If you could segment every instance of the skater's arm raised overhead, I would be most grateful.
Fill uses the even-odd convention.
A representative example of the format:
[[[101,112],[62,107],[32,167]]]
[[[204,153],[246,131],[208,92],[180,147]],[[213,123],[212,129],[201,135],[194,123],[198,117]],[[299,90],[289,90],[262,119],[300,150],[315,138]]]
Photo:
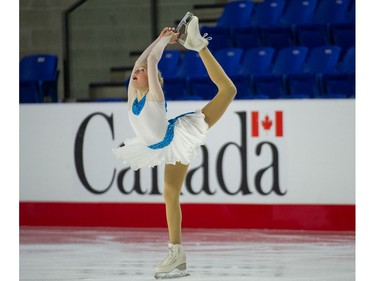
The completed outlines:
[[[159,35],[142,53],[137,60],[136,60],[132,70],[131,77],[132,77],[134,73],[137,69],[138,67],[143,66],[146,68],[147,64],[147,59],[150,53],[155,46],[160,40],[162,37]],[[128,93],[129,109],[132,101],[136,96],[135,94],[136,92],[132,84],[132,79],[130,79],[128,87]]]
[[[153,79],[156,72],[156,78],[158,74],[157,68],[157,64],[161,57],[165,46],[169,43],[173,44],[173,43],[177,42],[178,33],[174,32],[174,29],[165,27],[161,32],[158,38],[147,47],[147,48],[136,61],[132,71],[131,77],[139,67],[144,67],[147,71],[150,76],[148,69],[150,63],[151,68],[155,68],[153,66],[155,63],[156,70],[151,71],[151,75],[149,80],[158,81],[158,79]],[[129,107],[136,95],[136,91],[133,86],[132,80],[131,78],[128,86],[128,95]],[[153,90],[158,91],[154,94],[158,97],[157,99],[162,101],[165,98],[160,96],[163,94],[159,83],[159,90],[156,84],[151,81]],[[151,85],[148,86],[151,87]]]
[[[163,36],[151,51],[147,59],[147,67],[149,86],[149,90],[150,98],[156,101],[163,102],[164,100],[164,96],[161,83],[159,76],[158,64],[162,56],[164,50],[167,44],[175,42],[177,39],[177,33],[170,31],[164,33],[164,29],[161,34]]]
[[[133,72],[138,66],[142,65],[146,65],[147,63],[147,59],[150,53],[154,47],[160,40],[161,38],[159,37],[153,41],[142,53],[138,59],[136,61],[133,68]]]
[[[139,66],[142,65],[146,65],[147,63],[147,59],[149,55],[153,49],[164,36],[166,33],[171,32],[171,29],[167,27],[165,27],[161,32],[157,38],[147,47],[136,61],[134,66],[133,70]]]

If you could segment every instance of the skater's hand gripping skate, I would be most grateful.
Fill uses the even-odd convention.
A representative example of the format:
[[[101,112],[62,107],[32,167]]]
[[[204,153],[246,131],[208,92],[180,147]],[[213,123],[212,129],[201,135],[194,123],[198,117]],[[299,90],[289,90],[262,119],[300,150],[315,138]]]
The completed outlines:
[[[177,32],[175,28],[169,27],[165,27],[161,32],[159,36],[159,38],[161,38],[171,36],[169,43],[170,44],[174,44],[178,42],[179,33]]]

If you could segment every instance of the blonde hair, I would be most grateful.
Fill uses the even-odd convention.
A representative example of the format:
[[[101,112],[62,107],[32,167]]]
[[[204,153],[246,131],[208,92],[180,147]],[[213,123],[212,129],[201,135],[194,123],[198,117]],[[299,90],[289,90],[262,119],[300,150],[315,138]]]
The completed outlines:
[[[164,84],[164,80],[160,71],[159,69],[158,72],[158,79],[161,86],[162,88]],[[136,68],[137,69],[140,67],[146,68],[147,70],[147,65],[141,65]]]

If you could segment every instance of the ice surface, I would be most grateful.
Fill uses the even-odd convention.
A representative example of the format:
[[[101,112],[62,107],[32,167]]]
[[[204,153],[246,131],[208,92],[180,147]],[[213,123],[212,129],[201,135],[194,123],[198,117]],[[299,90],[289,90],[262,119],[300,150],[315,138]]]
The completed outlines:
[[[188,272],[192,275],[175,280],[187,281],[192,280],[201,281],[206,280],[225,281],[249,280],[254,281],[266,280],[291,281],[317,280],[338,281],[355,280],[355,232],[326,232],[246,230],[183,229],[183,243],[187,258]],[[120,281],[155,280],[153,269],[167,254],[168,235],[166,229],[90,228],[43,228],[25,227],[20,229],[20,280],[46,281],[85,280]]]

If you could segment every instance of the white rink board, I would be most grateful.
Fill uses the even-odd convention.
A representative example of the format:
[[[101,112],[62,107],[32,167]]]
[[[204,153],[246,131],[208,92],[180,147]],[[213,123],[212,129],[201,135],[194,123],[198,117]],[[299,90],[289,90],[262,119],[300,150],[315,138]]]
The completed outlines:
[[[264,204],[355,204],[355,100],[270,100],[268,101],[235,101],[217,124],[210,129],[206,145],[208,157],[204,158],[202,153],[190,166],[191,182],[183,187],[182,202]],[[127,118],[127,103],[78,103],[76,104],[58,104],[20,105],[20,201],[57,202],[162,202],[163,168],[159,167],[152,176],[151,169],[141,169],[139,175],[140,184],[134,188],[137,174],[130,170],[112,155],[112,148],[117,147],[123,140],[135,136]],[[168,116],[172,118],[180,114],[203,107],[204,102],[168,102]],[[83,135],[82,147],[75,146],[78,132],[86,119],[87,125]],[[77,159],[82,157],[81,169],[90,188],[85,187],[79,176]],[[252,136],[255,122],[258,126],[259,137]],[[277,138],[275,128],[277,122],[282,135]],[[259,121],[254,122],[252,112],[258,112]],[[275,112],[281,112],[282,120],[276,120]],[[204,175],[208,173],[208,180],[204,181]],[[268,131],[264,128],[272,122]],[[219,159],[220,151],[223,157]],[[261,125],[263,120],[266,126]]]

